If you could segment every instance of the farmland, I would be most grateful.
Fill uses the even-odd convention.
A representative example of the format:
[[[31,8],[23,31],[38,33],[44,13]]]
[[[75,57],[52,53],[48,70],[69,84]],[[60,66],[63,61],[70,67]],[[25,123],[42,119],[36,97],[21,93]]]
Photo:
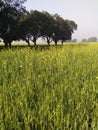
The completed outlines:
[[[84,130],[97,129],[98,123],[98,63],[98,44],[81,44],[69,45],[67,44],[62,46],[39,47],[35,49],[36,48],[16,48],[1,50],[0,53],[0,129],[3,130]]]

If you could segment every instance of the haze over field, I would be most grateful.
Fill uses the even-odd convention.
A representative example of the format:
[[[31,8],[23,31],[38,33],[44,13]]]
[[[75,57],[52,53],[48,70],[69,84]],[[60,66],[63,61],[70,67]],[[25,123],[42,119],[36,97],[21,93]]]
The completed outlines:
[[[68,19],[73,20],[77,23],[78,27],[77,31],[75,31],[74,35],[73,33],[73,38],[75,38],[79,41],[80,41],[84,38],[86,38],[93,37],[93,36],[98,38],[98,30],[97,26],[98,22],[98,0],[35,0],[37,1],[33,0],[27,0],[27,3],[26,1],[25,5],[28,10],[34,10],[43,11],[41,10],[47,11],[52,14],[58,13],[61,16],[65,19]]]

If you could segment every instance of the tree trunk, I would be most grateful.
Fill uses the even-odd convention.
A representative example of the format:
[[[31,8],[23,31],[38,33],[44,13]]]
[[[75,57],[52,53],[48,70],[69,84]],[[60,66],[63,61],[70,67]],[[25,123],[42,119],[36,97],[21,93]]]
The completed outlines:
[[[29,47],[30,47],[30,42],[29,41],[27,42]]]
[[[36,46],[36,42],[34,42],[34,46]]]
[[[11,42],[8,43],[9,47],[10,49],[11,47]]]
[[[5,46],[5,48],[8,48],[8,43],[6,42],[4,42]]]
[[[57,46],[57,41],[55,41],[55,45]]]
[[[27,42],[29,47],[30,47],[30,43],[29,40],[26,39],[25,41]]]
[[[48,46],[50,46],[50,42],[48,41],[47,40]]]
[[[35,36],[33,39],[34,46],[36,46],[36,44],[37,38]]]
[[[61,45],[63,45],[63,41],[61,41]]]

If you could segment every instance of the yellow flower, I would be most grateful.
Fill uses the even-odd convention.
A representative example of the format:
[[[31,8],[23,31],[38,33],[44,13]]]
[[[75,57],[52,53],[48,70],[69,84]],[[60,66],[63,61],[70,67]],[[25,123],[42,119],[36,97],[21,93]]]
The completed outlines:
[[[32,66],[32,63],[30,63],[29,66]]]
[[[21,105],[19,106],[23,106],[23,103],[22,102],[18,103]]]
[[[16,86],[16,84],[13,84],[12,87],[15,88]]]
[[[24,66],[21,65],[18,67],[22,68]]]

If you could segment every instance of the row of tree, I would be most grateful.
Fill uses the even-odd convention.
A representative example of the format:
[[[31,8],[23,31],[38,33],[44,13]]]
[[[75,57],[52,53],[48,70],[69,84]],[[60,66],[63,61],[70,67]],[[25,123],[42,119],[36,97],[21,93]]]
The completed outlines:
[[[58,14],[52,15],[47,12],[43,11],[44,12],[34,11],[29,11],[31,12],[26,11],[26,9],[23,5],[23,3],[27,0],[0,0],[0,37],[3,41],[5,45],[5,47],[11,47],[11,45],[12,41],[17,40],[23,40],[27,42],[30,47],[30,41],[34,42],[34,45],[36,45],[37,39],[41,37],[42,38],[50,45],[50,44],[53,40],[57,46],[57,41],[61,41],[62,43],[67,40],[71,40],[72,33],[77,29],[77,24],[73,21],[69,20],[65,20],[60,16]]]
[[[80,41],[82,42],[97,42],[97,37],[89,37],[88,39],[84,38]],[[73,40],[68,40],[68,42],[73,42],[74,43],[75,42],[76,44],[77,40],[78,39],[71,39]]]
[[[97,42],[97,37],[91,37],[87,39],[84,38],[84,40],[83,38],[81,42]]]

